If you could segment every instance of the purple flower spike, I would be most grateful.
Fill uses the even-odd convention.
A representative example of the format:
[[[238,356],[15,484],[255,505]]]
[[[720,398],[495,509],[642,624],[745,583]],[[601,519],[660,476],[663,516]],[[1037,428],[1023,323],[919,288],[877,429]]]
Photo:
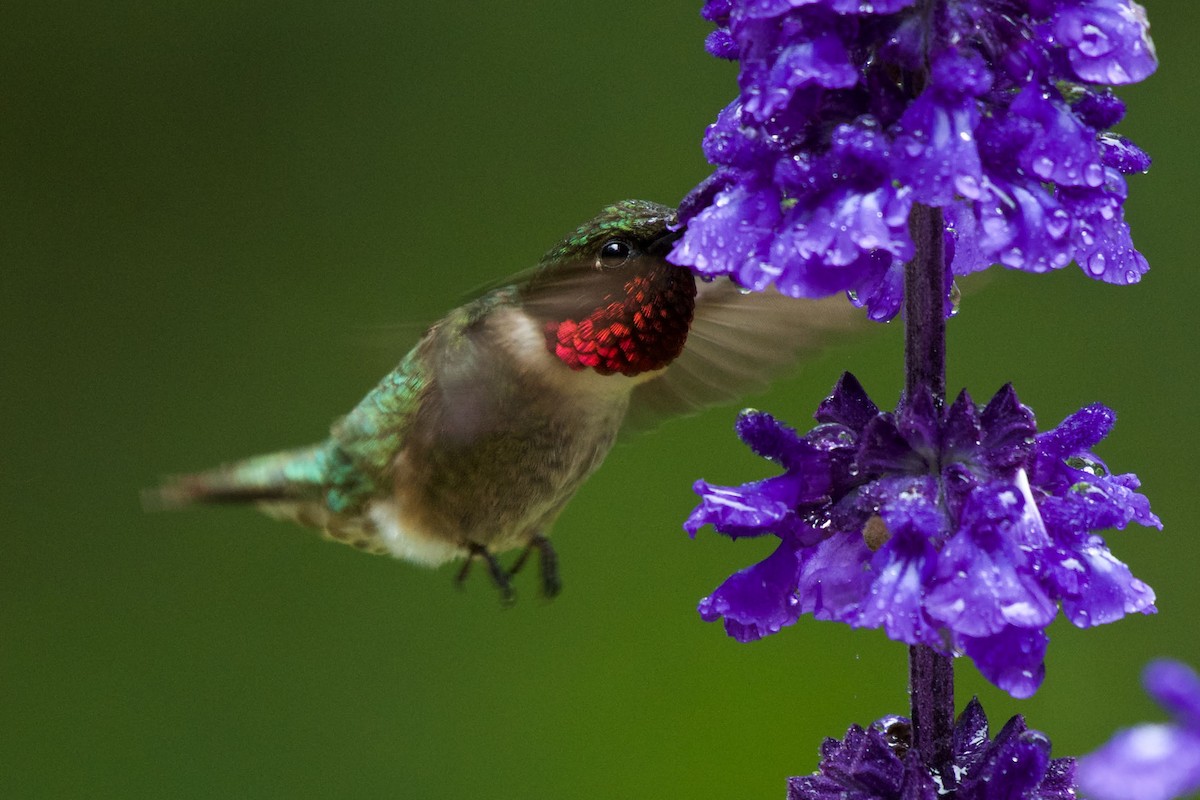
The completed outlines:
[[[865,730],[853,725],[842,740],[828,739],[821,745],[819,770],[814,775],[789,778],[787,800],[975,800],[1074,800],[1074,762],[1070,758],[1050,759],[1051,742],[1043,733],[1027,729],[1021,716],[1013,717],[994,739],[989,738],[988,721],[978,700],[972,700],[955,723],[950,774],[935,775],[921,762],[913,746],[910,721],[897,716],[883,718]]]
[[[1144,674],[1144,683],[1149,694],[1176,717],[1174,724],[1146,724],[1122,731],[1099,750],[1079,761],[1079,785],[1092,800],[1170,800],[1200,791],[1200,676],[1183,664],[1172,661],[1158,661],[1149,665]]]
[[[704,275],[726,275],[752,291],[773,285],[786,296],[818,297],[844,291],[876,321],[893,317],[902,303],[901,267],[914,251],[907,223],[914,204],[941,208],[948,238],[947,268],[957,276],[998,264],[1035,273],[1059,269],[1075,261],[1089,277],[1117,284],[1135,283],[1148,268],[1123,221],[1124,175],[1146,171],[1150,158],[1133,143],[1107,130],[1121,120],[1125,107],[1106,87],[1140,81],[1152,73],[1157,63],[1145,11],[1133,0],[1048,0],[986,3],[970,0],[710,0],[701,14],[717,26],[705,45],[713,55],[740,61],[739,96],[716,118],[702,145],[720,180],[706,180],[684,199],[679,216],[686,229],[670,258]]]
[[[917,394],[895,412],[880,412],[854,377],[846,373],[815,414],[819,426],[803,435],[762,412],[745,412],[736,424],[739,435],[755,452],[782,467],[781,475],[737,487],[720,487],[699,480],[694,489],[703,498],[684,526],[692,535],[709,523],[730,538],[775,535],[781,543],[768,559],[734,575],[699,605],[703,620],[723,619],[729,635],[746,642],[778,631],[807,614],[857,627],[880,628],[893,639],[971,658],[988,680],[1018,698],[1033,695],[1043,680],[1048,626],[1060,610],[1079,628],[1108,623],[1132,613],[1154,613],[1154,592],[1113,555],[1097,531],[1137,524],[1161,528],[1134,475],[1114,475],[1091,451],[1114,426],[1114,412],[1098,403],[1078,411],[1052,430],[1038,434],[1033,414],[1007,385],[980,409],[965,392],[943,409],[927,394]]]

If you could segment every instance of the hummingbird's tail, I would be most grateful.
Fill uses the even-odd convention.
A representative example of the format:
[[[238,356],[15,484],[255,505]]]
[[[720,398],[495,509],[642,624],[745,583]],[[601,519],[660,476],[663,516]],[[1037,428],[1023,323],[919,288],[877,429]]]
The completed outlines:
[[[144,507],[148,510],[175,509],[197,504],[254,503],[286,503],[319,500],[327,487],[329,452],[326,444],[255,457],[202,472],[168,478],[160,487],[144,491],[142,497]]]

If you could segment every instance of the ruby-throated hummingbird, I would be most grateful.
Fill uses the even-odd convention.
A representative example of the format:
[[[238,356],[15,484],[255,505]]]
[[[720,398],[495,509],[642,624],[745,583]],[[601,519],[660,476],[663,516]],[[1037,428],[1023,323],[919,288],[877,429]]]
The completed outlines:
[[[347,415],[335,423],[327,440],[310,447],[252,458],[209,471],[174,478],[148,496],[148,505],[170,508],[197,503],[252,503],[270,514],[320,529],[328,538],[430,566],[465,557],[461,580],[474,560],[483,560],[505,599],[512,598],[511,577],[537,550],[546,596],[560,590],[555,555],[546,537],[553,522],[585,479],[599,466],[623,429],[644,427],[656,419],[739,397],[819,342],[823,334],[852,325],[856,315],[844,299],[796,301],[773,293],[746,294],[728,280],[698,283],[691,272],[664,260],[679,233],[671,229],[675,210],[644,201],[624,201],[608,207],[548,251],[536,268],[458,308],[431,327],[400,363]],[[524,548],[511,570],[501,565],[495,554],[515,548]]]

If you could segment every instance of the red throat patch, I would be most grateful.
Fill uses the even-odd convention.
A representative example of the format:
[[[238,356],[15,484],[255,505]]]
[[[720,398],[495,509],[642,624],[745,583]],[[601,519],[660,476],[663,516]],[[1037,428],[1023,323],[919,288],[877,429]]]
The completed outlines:
[[[696,287],[694,278],[686,268],[662,265],[647,273],[636,275],[624,284],[624,292],[582,318],[547,322],[545,332],[548,349],[558,358],[574,370],[592,369],[603,375],[618,373],[631,376],[664,367],[680,355],[685,345],[695,306]]]

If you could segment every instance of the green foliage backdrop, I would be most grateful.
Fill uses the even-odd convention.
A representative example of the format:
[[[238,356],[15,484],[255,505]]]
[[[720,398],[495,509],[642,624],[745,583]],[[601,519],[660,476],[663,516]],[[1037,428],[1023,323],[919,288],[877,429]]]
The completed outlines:
[[[904,649],[881,636],[805,621],[772,640],[740,646],[696,618],[693,605],[731,570],[763,556],[767,542],[689,541],[680,529],[697,476],[727,483],[766,473],[732,436],[733,407],[676,422],[617,450],[564,514],[556,532],[566,589],[555,603],[538,601],[528,575],[517,607],[503,610],[483,580],[455,592],[449,568],[434,572],[355,552],[244,510],[144,515],[137,492],[163,474],[314,440],[396,361],[421,330],[477,285],[531,264],[552,241],[607,202],[630,196],[673,203],[706,172],[697,139],[734,90],[734,70],[703,55],[698,4],[624,0],[493,4],[348,2],[17,3],[0,8],[0,542],[0,795],[7,798],[378,797],[447,798],[782,797],[784,776],[813,770],[820,739],[906,707]],[[1161,614],[1087,632],[1055,625],[1044,689],[1022,704],[986,686],[968,663],[959,667],[960,702],[978,692],[997,725],[1019,711],[1054,738],[1056,755],[1090,750],[1117,726],[1157,714],[1136,685],[1143,660],[1167,653],[1198,664],[1195,518],[1197,296],[1195,10],[1188,0],[1149,0],[1161,74],[1130,90],[1127,132],[1157,158],[1150,176],[1133,178],[1129,217],[1153,271],[1135,288],[1097,286],[1072,268],[1046,278],[995,272],[950,325],[950,383],[983,398],[1010,379],[1047,424],[1096,399],[1117,408],[1121,421],[1099,454],[1121,471],[1137,470],[1168,529],[1114,534],[1113,550],[1159,591]],[[900,386],[900,328],[894,323],[836,348],[754,403],[799,424],[847,367],[879,398],[894,398]]]

